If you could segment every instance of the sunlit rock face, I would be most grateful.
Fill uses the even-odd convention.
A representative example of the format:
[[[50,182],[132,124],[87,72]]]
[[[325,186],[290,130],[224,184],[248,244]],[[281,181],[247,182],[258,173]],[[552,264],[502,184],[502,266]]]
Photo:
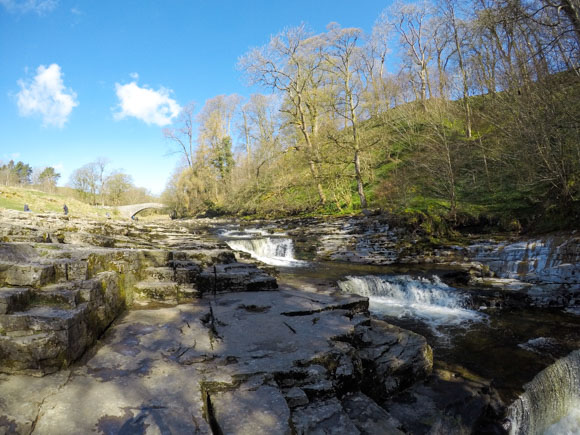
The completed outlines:
[[[554,236],[535,240],[522,241],[517,243],[481,244],[473,245],[469,248],[475,260],[487,264],[493,272],[502,277],[520,279],[531,282],[543,282],[559,284],[580,285],[580,237],[566,237]]]
[[[52,214],[35,214],[1,210],[0,215],[0,330],[0,372],[45,375],[65,368],[82,356],[127,307],[152,303],[170,305],[189,302],[206,292],[236,281],[237,290],[273,288],[276,280],[260,272],[256,266],[250,265],[213,276],[210,285],[201,280],[203,268],[213,265],[234,262],[234,255],[226,246],[202,240],[176,225],[138,224],[126,222],[71,217]]]
[[[524,241],[513,243],[486,243],[469,246],[469,253],[473,260],[486,265],[489,269],[498,279],[488,279],[483,281],[494,285],[502,286],[507,290],[524,291],[529,297],[532,304],[542,306],[551,306],[568,307],[572,309],[580,306],[580,238],[573,236],[568,237],[560,236],[553,236],[540,239]]]

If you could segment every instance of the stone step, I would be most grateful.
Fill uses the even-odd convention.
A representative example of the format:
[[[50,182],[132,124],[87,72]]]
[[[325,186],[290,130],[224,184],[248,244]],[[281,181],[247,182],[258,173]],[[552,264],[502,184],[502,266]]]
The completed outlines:
[[[0,315],[0,353],[2,357],[0,361],[0,372],[13,373],[26,373],[36,375],[42,375],[54,372],[63,368],[81,356],[84,352],[97,338],[95,329],[91,327],[87,304],[82,304],[73,309],[67,310],[48,306],[36,307],[9,315]]]
[[[32,299],[32,292],[30,288],[0,288],[0,315],[5,314],[10,314],[14,312],[23,310],[28,305]]]
[[[198,289],[204,294],[216,292],[232,292],[255,291],[273,290],[278,287],[276,279],[263,271],[254,265],[242,263],[230,263],[226,264],[219,264],[206,268],[197,278]]]
[[[183,261],[176,260],[168,262],[168,267],[149,267],[144,270],[144,281],[174,281],[181,284],[190,283],[195,283],[197,277],[202,269],[198,264],[190,261]]]
[[[136,284],[134,288],[134,292],[136,300],[141,301],[154,301],[172,303],[177,303],[179,286],[176,282],[170,281],[141,281]]]
[[[48,289],[44,288],[35,292],[32,299],[32,305],[39,306],[50,306],[63,308],[67,309],[76,307],[81,301],[81,292],[77,289],[69,289],[61,287],[57,284],[52,286]]]
[[[41,306],[41,301],[46,300],[48,305],[52,303],[60,303],[67,304],[73,307],[82,302],[87,302],[96,301],[98,293],[102,290],[101,275],[95,277],[90,279],[80,279],[57,283],[48,285],[36,291],[34,303]]]
[[[170,267],[149,267],[144,270],[144,279],[147,281],[173,281],[175,278],[175,270]]]
[[[191,283],[195,283],[199,274],[202,272],[202,267],[197,263],[193,261],[187,260],[173,260],[167,265],[175,269],[175,281],[181,284]]]
[[[196,299],[201,298],[201,292],[197,288],[195,284],[180,284],[178,290],[178,303],[192,302]]]
[[[9,314],[0,315],[0,330],[4,335],[13,336],[19,336],[32,335],[39,332],[61,331],[69,329],[77,324],[79,319],[87,313],[87,304],[83,303],[71,309],[65,309],[60,307],[48,306],[32,306],[24,311],[20,311]]]
[[[88,270],[86,261],[82,260],[55,259],[50,263],[10,263],[4,262],[0,267],[0,285],[40,288],[55,283],[81,279],[86,279]]]
[[[135,299],[139,302],[151,302],[151,301],[167,303],[171,304],[191,302],[195,299],[201,297],[201,293],[197,288],[195,284],[190,283],[180,284],[173,281],[141,281],[135,285],[134,289]]]
[[[88,275],[88,264],[86,260],[56,260],[54,264],[55,274],[55,281],[58,282],[81,280],[87,279]]]

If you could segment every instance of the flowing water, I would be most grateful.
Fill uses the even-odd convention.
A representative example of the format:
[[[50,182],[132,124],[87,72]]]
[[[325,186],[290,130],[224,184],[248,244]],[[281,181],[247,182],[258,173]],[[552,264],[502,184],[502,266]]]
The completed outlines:
[[[487,316],[470,308],[471,302],[467,294],[447,285],[436,275],[429,277],[413,277],[409,275],[368,275],[364,276],[346,276],[344,280],[338,282],[339,289],[347,293],[355,293],[369,298],[370,311],[377,316],[383,316],[421,320],[430,326],[435,333],[439,332],[439,327],[452,325],[457,326],[485,320]]]
[[[532,381],[525,385],[525,392],[509,407],[508,416],[510,427],[510,434],[518,435],[539,434],[537,433],[555,434],[578,433],[580,426],[580,349],[558,360],[534,377]]]
[[[451,267],[429,265],[385,266],[358,265],[349,263],[304,261],[299,259],[301,254],[295,252],[292,239],[283,234],[272,234],[262,229],[238,230],[227,229],[220,232],[219,237],[233,249],[249,253],[252,257],[265,263],[280,267],[279,282],[310,290],[334,288],[338,291],[358,294],[369,298],[369,310],[377,317],[424,335],[434,350],[435,361],[463,368],[491,381],[505,403],[513,403],[508,411],[512,434],[580,434],[580,369],[580,317],[575,309],[570,310],[531,307],[527,304],[494,308],[495,302],[485,303],[492,296],[497,299],[498,292],[484,286],[459,286],[446,279]],[[511,296],[506,292],[499,297]]]
[[[257,260],[269,265],[287,267],[296,267],[305,265],[304,261],[297,260],[294,256],[293,240],[282,235],[268,235],[264,230],[247,230],[245,231],[222,231],[220,234],[221,238],[234,250],[241,251],[249,254]]]

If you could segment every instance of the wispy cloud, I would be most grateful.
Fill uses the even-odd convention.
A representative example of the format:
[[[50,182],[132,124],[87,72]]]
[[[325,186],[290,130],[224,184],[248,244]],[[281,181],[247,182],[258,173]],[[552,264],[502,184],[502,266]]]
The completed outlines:
[[[74,107],[78,106],[77,94],[71,89],[64,86],[60,65],[52,64],[48,67],[42,65],[38,67],[36,76],[30,80],[19,80],[20,92],[16,95],[18,108],[21,116],[29,116],[38,115],[42,116],[44,126],[51,126],[63,127],[67,121]]]
[[[172,91],[162,87],[158,91],[144,87],[140,87],[134,80],[131,83],[123,85],[116,83],[116,94],[119,100],[119,111],[114,114],[115,119],[120,120],[129,117],[134,117],[143,121],[148,124],[154,124],[160,126],[164,126],[170,124],[173,118],[177,117],[181,109],[179,105],[171,96]],[[135,79],[138,75],[132,72],[131,77]]]
[[[42,15],[50,12],[56,8],[60,0],[0,0],[0,5],[4,6],[6,10],[12,13],[35,13],[39,15]]]

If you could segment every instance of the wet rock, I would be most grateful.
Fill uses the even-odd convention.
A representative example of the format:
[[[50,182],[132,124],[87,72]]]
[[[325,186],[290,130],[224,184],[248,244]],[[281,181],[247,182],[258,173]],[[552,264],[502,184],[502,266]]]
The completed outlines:
[[[386,401],[382,404],[389,414],[400,422],[406,432],[415,434],[448,433],[479,433],[490,428],[492,423],[503,413],[503,405],[497,393],[491,386],[489,381],[484,380],[461,368],[444,366],[434,370],[433,374],[424,382],[415,385]]]
[[[571,286],[580,287],[580,272],[577,267],[580,262],[580,238],[576,236],[553,235],[533,240],[527,240],[510,243],[496,243],[490,242],[471,245],[469,251],[474,260],[484,264],[499,277],[517,279],[528,282],[537,283],[544,283],[565,284]]]
[[[378,320],[372,320],[370,327],[357,327],[358,355],[362,362],[364,370],[362,390],[375,400],[381,401],[426,377],[431,373],[433,365],[433,353],[425,338],[419,335]]]

